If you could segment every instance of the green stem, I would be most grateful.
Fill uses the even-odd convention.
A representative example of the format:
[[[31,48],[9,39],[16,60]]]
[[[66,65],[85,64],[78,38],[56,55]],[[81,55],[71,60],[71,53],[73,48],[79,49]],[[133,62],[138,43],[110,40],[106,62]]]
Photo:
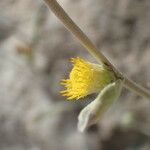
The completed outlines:
[[[122,79],[123,81],[124,79],[124,86],[129,89],[141,96],[142,96],[146,97],[150,99],[150,92],[144,88],[138,85],[134,82],[126,77],[112,65],[108,59],[101,53],[93,43],[85,34],[75,23],[68,15],[63,9],[57,2],[56,0],[44,0],[45,2],[48,6],[53,12],[61,21],[69,31],[73,33],[80,42],[88,51],[92,56],[96,58],[96,60],[100,63],[102,63],[106,65],[114,72],[117,77]]]

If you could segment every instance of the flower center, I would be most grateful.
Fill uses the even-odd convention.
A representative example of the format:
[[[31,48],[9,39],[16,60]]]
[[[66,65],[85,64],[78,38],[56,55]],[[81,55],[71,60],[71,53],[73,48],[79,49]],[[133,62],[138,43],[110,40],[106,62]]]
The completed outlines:
[[[68,99],[78,99],[86,96],[90,94],[98,92],[101,90],[108,84],[113,80],[113,76],[111,72],[110,72],[102,66],[101,65],[93,64],[84,60],[85,59],[77,58],[72,58],[71,61],[73,64],[73,68],[70,73],[69,77],[70,78],[66,80],[62,80],[61,84],[65,86],[67,89],[63,91],[61,91],[61,94],[68,97]]]

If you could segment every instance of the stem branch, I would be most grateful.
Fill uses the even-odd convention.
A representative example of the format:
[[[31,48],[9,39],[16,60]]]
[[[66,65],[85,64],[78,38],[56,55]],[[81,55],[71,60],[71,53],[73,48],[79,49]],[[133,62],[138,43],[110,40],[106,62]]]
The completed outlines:
[[[146,89],[140,86],[131,80],[126,77],[119,71],[114,66],[97,48],[93,43],[85,34],[75,23],[68,15],[63,9],[57,2],[56,0],[44,0],[45,2],[48,6],[53,12],[61,21],[70,32],[72,32],[72,34],[76,36],[76,37],[80,42],[88,51],[92,56],[96,58],[96,60],[100,63],[102,63],[106,65],[114,72],[117,77],[123,79],[124,81],[124,86],[129,89],[141,96],[142,96],[146,97],[150,99],[150,92]]]

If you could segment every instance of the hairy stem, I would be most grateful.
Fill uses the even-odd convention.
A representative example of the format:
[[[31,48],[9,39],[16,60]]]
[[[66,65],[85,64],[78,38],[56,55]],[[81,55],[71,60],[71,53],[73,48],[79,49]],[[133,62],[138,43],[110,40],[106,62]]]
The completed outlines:
[[[102,63],[106,65],[115,73],[116,77],[121,78],[123,81],[124,79],[124,86],[129,89],[141,96],[142,96],[146,97],[150,99],[150,92],[144,88],[138,85],[134,82],[126,77],[119,71],[114,66],[97,48],[93,43],[85,34],[75,23],[68,15],[63,9],[57,2],[56,0],[44,0],[45,2],[48,6],[53,12],[61,21],[65,26],[68,30],[72,32],[80,42],[88,51],[92,56],[96,58],[96,60],[100,63]]]

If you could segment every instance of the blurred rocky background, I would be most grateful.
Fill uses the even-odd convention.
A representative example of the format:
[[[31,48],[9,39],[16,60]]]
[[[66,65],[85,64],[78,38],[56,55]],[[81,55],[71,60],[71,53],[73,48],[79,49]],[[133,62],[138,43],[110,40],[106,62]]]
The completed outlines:
[[[60,86],[60,80],[68,77],[68,73],[71,68],[71,64],[69,62],[69,58],[79,56],[95,62],[94,58],[88,54],[82,46],[78,42],[64,27],[54,15],[47,9],[42,0],[0,0],[0,99],[0,150],[150,150],[150,102],[145,98],[140,97],[132,93],[125,89],[117,102],[104,116],[99,122],[99,124],[92,127],[84,133],[77,132],[77,116],[82,108],[94,99],[95,95],[86,97],[84,101],[68,101],[58,93],[64,88]],[[93,41],[97,46],[121,71],[146,88],[150,89],[150,1],[148,0],[58,0],[60,3],[73,19]]]

